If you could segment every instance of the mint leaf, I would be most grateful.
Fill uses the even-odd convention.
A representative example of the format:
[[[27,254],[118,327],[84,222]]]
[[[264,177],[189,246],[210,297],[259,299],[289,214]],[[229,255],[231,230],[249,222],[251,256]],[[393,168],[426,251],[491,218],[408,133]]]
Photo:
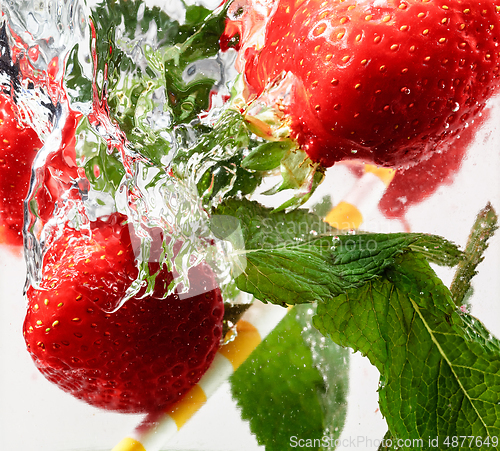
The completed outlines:
[[[370,362],[382,373],[388,358],[388,343],[384,336],[386,319],[389,307],[387,299],[391,300],[392,290],[392,285],[382,278],[365,284],[360,289],[351,289],[323,304],[319,304],[317,314],[313,320],[315,327],[339,345],[351,348],[355,351],[359,351],[369,358]]]
[[[79,139],[76,147],[78,162],[84,167],[86,176],[90,183],[93,190],[114,196],[125,174],[125,170],[121,161],[118,151],[114,149],[110,152],[105,142],[92,128],[86,118],[78,124],[77,133]]]
[[[434,274],[425,261],[416,257],[401,262],[399,267],[391,269],[388,274],[396,289],[405,292],[416,314],[411,328],[407,329],[409,339],[406,348],[407,362],[391,366],[389,378],[391,382],[381,393],[381,409],[391,416],[397,408],[396,397],[418,397],[420,409],[409,412],[408,406],[399,409],[401,420],[389,427],[397,436],[407,430],[411,435],[448,437],[460,435],[487,437],[494,437],[500,435],[500,345],[500,341],[489,335],[478,320],[456,311],[449,292]],[[414,384],[402,383],[411,373]],[[407,418],[400,414],[406,410],[408,414]],[[422,385],[415,386],[419,379]],[[429,421],[434,416],[435,422]]]
[[[161,30],[162,38],[162,44],[169,46],[188,38],[189,34],[181,31],[181,26],[176,20],[172,20],[167,14],[158,7],[149,8],[140,0],[103,0],[92,8],[92,19],[98,38],[96,42],[97,60],[97,71],[103,73],[107,65],[108,78],[105,82],[110,93],[117,93],[120,83],[131,74],[135,74],[137,84],[141,84],[141,75],[145,74],[144,67],[140,68],[133,59],[134,42],[138,47],[140,39],[145,37],[151,29]]]
[[[210,95],[214,85],[221,81],[224,76],[222,72],[221,63],[214,58],[220,50],[219,40],[225,28],[226,11],[230,2],[227,2],[219,11],[209,15],[209,11],[199,6],[188,7],[186,16],[191,22],[186,26],[180,28],[189,28],[189,38],[180,44],[169,49],[164,60],[166,86],[170,108],[173,112],[174,124],[186,123],[194,119],[202,111],[208,109],[210,100]]]
[[[231,223],[236,219],[240,226],[244,244],[234,251],[236,285],[239,289],[250,293],[262,301],[284,305],[318,301],[322,302],[351,288],[360,287],[368,281],[380,277],[384,270],[391,265],[398,254],[415,250],[432,248],[432,253],[443,254],[442,259],[456,260],[460,254],[456,247],[441,238],[420,234],[342,234],[329,226],[319,217],[305,210],[297,210],[289,213],[275,212],[256,203],[243,200],[230,200],[218,207],[214,215],[223,215]],[[215,235],[223,240],[226,236],[213,229]],[[453,255],[443,256],[449,251],[453,251]]]
[[[321,200],[314,204],[311,208],[312,212],[318,216],[324,219],[333,207],[332,199],[331,199],[330,195],[324,195],[321,199]]]
[[[315,438],[320,440],[324,437],[322,444],[329,446],[340,435],[346,415],[346,399],[348,379],[348,370],[344,360],[348,358],[347,351],[337,346],[312,327],[310,322],[312,311],[310,306],[297,306],[288,313],[280,323],[231,377],[232,392],[242,411],[242,417],[250,422],[251,429],[260,444],[265,446],[267,451],[281,451],[294,448],[294,443],[301,439]],[[319,445],[307,449],[323,449]]]
[[[418,449],[433,449],[428,440],[438,438],[440,450],[446,448],[445,437],[472,436],[492,439],[500,434],[500,342],[488,333],[478,320],[457,310],[447,289],[437,277],[422,254],[406,253],[398,257],[395,264],[386,269],[383,277],[368,283],[359,290],[353,290],[319,305],[314,325],[334,341],[361,351],[381,372],[380,408],[388,423],[390,433],[394,438],[418,440]],[[482,449],[467,442],[453,449]]]
[[[428,262],[438,264],[436,265],[452,267],[460,263],[463,258],[463,254],[455,244],[438,236],[432,235],[421,235],[420,238],[409,246],[411,250],[424,256]]]
[[[218,42],[224,27],[226,5],[213,12],[201,6],[186,6],[184,22],[172,19],[161,8],[148,6],[141,0],[104,0],[93,8],[92,19],[96,32],[97,74],[96,86],[102,99],[108,101],[110,117],[118,123],[134,150],[158,165],[162,164],[162,157],[170,154],[172,143],[178,140],[175,126],[193,121],[198,115],[209,107],[211,96],[216,84],[223,81],[222,66],[217,59],[219,48]],[[72,67],[72,76],[67,82],[75,101],[91,102],[91,91],[73,52],[68,64]],[[85,88],[76,90],[80,85]]]
[[[78,52],[79,54],[79,44],[77,44],[68,54],[66,66],[66,71],[64,79],[65,87],[73,102],[82,102],[80,103],[90,102],[92,98],[92,81],[84,76],[82,67],[79,61]]]

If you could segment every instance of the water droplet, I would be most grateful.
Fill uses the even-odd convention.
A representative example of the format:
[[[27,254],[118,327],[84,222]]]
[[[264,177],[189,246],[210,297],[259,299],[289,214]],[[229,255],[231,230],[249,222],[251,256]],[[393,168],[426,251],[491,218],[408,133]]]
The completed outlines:
[[[452,110],[453,112],[457,112],[459,110],[460,106],[458,102],[454,102],[453,107],[452,105]]]

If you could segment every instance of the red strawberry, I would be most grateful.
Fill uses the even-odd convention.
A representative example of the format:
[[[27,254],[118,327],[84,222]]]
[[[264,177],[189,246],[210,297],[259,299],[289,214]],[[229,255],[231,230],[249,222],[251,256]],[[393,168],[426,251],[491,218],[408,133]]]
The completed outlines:
[[[10,96],[0,93],[0,243],[6,243],[17,246],[22,246],[23,242],[22,234],[24,217],[23,208],[23,202],[28,192],[31,175],[31,165],[41,145],[38,135],[32,128],[24,126],[18,121],[17,109]]]
[[[454,139],[478,114],[498,87],[500,22],[500,8],[493,1],[397,0],[277,0],[268,4],[270,14],[264,32],[239,44],[245,60],[242,70],[245,76],[249,101],[261,95],[272,85],[283,83],[283,89],[271,99],[283,111],[298,142],[313,161],[329,166],[340,160],[355,159],[391,167],[408,166],[428,157],[439,146]],[[259,0],[253,0],[243,8],[237,3],[233,16],[241,29],[240,36],[247,36],[244,16],[255,9],[266,12]]]
[[[124,216],[114,213],[107,221],[99,220],[91,224],[92,236],[88,242],[81,233],[67,226],[62,237],[58,239],[45,255],[42,279],[39,289],[29,288],[27,295],[29,302],[24,328],[25,340],[35,364],[45,377],[76,397],[98,407],[123,412],[150,412],[169,407],[197,383],[212,361],[218,348],[222,332],[223,301],[211,270],[203,264],[191,269],[189,275],[191,285],[189,294],[180,296],[176,293],[162,299],[173,276],[165,267],[158,272],[153,295],[144,295],[144,290],[119,308],[115,309],[124,293],[138,274],[134,261],[134,246]],[[150,269],[158,269],[158,263],[150,263]]]

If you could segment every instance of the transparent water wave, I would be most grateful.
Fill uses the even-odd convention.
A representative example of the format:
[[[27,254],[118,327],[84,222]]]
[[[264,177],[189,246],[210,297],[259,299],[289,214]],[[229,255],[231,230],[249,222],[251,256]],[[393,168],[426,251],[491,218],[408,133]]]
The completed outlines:
[[[18,2],[12,4],[5,14],[11,30],[27,40],[19,40],[19,46],[37,50],[41,56],[29,63],[34,73],[37,69],[42,75],[35,80],[38,90],[53,90],[56,95],[50,97],[54,112],[44,145],[34,165],[32,184],[27,204],[26,241],[25,249],[29,283],[36,287],[40,279],[43,257],[47,250],[62,233],[66,223],[90,236],[90,222],[117,211],[126,214],[134,231],[142,240],[137,259],[140,276],[124,297],[123,302],[137,293],[144,282],[148,282],[147,294],[153,290],[155,275],[149,273],[148,259],[155,239],[150,230],[159,229],[170,238],[162,243],[161,259],[178,276],[171,288],[185,292],[189,291],[188,268],[209,259],[222,282],[230,283],[228,245],[213,237],[210,230],[210,221],[196,186],[196,177],[174,178],[170,172],[169,163],[178,151],[196,145],[200,135],[199,124],[214,122],[222,111],[223,97],[228,95],[226,73],[231,65],[221,55],[200,56],[185,67],[179,76],[186,87],[198,86],[200,79],[210,88],[213,108],[202,115],[196,115],[192,122],[175,123],[175,112],[169,107],[165,63],[180,48],[163,37],[169,30],[159,29],[156,20],[149,20],[144,4],[137,9],[135,19],[137,25],[132,33],[123,18],[105,28],[95,21],[105,4],[87,5],[77,2],[44,3]],[[185,7],[174,17],[159,16],[167,25],[177,29],[185,18]],[[117,67],[113,58],[122,54],[127,60],[125,69]],[[42,205],[43,193],[50,193],[50,212]],[[99,46],[108,40],[110,44],[107,56]],[[64,156],[68,151],[68,144],[75,156]],[[39,115],[34,113],[33,122],[39,121]],[[213,156],[215,161],[220,150],[215,150]]]

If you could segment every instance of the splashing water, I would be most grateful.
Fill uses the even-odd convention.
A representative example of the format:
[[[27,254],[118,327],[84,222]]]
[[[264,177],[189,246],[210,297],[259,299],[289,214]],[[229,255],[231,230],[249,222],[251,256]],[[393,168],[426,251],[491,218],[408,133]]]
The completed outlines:
[[[148,266],[158,229],[165,238],[161,244],[160,261],[168,265],[177,277],[171,287],[183,293],[189,291],[188,268],[208,259],[222,279],[229,279],[225,245],[211,235],[208,214],[196,187],[200,177],[194,172],[183,178],[175,177],[169,165],[179,150],[196,146],[204,126],[219,120],[225,99],[230,95],[226,86],[232,57],[208,47],[199,53],[204,37],[193,32],[192,9],[186,8],[170,15],[158,8],[136,2],[118,11],[104,1],[90,8],[83,2],[75,0],[60,4],[52,2],[31,2],[26,0],[8,3],[3,12],[8,42],[21,73],[17,97],[24,117],[43,139],[44,144],[35,161],[30,192],[26,203],[25,248],[29,283],[36,287],[41,277],[43,255],[68,224],[90,237],[91,222],[117,211],[126,214],[135,233],[142,240],[136,256],[139,276],[121,302],[135,295],[147,280],[147,294],[154,289],[154,276]],[[205,170],[223,157],[227,158],[227,150],[222,147],[215,149],[202,165]],[[210,34],[211,15],[203,19],[202,33]],[[188,174],[194,162],[184,168]],[[198,6],[196,12],[208,15]],[[11,77],[3,76],[7,85]],[[225,188],[230,190],[234,181]]]

